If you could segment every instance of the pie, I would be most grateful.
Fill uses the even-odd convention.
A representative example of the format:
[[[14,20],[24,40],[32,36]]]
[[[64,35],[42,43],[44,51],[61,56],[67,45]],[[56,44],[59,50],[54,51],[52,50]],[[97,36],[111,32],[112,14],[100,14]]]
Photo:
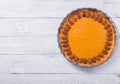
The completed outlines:
[[[100,11],[96,9],[88,8],[82,8],[84,9],[80,9],[73,11],[65,17],[60,26],[58,34],[58,39],[61,50],[65,57],[71,62],[78,65],[83,66],[90,67],[102,64],[103,63],[108,60],[108,59],[111,55],[113,51],[116,44],[116,35],[115,28],[112,21],[107,16],[107,15]]]

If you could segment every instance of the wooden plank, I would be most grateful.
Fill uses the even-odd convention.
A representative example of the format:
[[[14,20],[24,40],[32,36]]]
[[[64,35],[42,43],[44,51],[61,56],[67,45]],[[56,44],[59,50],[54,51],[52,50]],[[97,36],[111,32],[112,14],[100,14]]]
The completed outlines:
[[[29,36],[34,37],[49,36],[49,37],[52,36],[57,36],[58,30],[59,27],[61,22],[62,22],[63,18],[37,18],[39,19],[35,18],[19,18],[15,19],[11,18],[8,18],[4,19],[0,19],[0,37],[8,37],[6,36],[11,37],[9,36],[13,37],[17,36],[18,37],[31,37]],[[120,35],[120,30],[119,25],[120,25],[119,21],[120,23],[120,18],[112,18],[113,21],[117,29],[117,31]]]
[[[0,37],[3,36],[3,37],[8,36],[32,36],[30,37],[34,36],[32,37],[37,36],[55,36],[57,35],[59,26],[62,21],[63,18],[38,18],[40,19],[32,18],[27,19],[21,18],[23,19],[16,18],[18,19],[13,19],[7,18],[9,19],[0,19],[0,27],[1,25],[0,30]]]
[[[61,54],[59,47],[59,45],[57,37],[0,37],[0,54],[29,54],[27,55],[32,54],[37,54],[52,55],[57,55]],[[117,42],[119,43],[118,46],[120,45],[120,41]],[[119,50],[119,46],[117,49]]]
[[[115,52],[109,60],[103,64],[99,66],[97,66],[93,68],[88,68],[76,66],[69,62],[67,60],[62,54],[60,55],[43,55],[45,54],[41,55],[24,55],[26,54],[18,55],[0,55],[0,73],[8,74],[13,73],[17,73],[15,74],[19,73],[24,74],[24,73],[29,74],[38,74],[42,73],[47,74],[55,74],[57,73],[62,74],[67,73],[65,74],[70,74],[74,73],[83,74],[87,73],[92,74],[120,74],[120,66],[119,68],[120,63],[119,58],[120,60],[119,52],[120,48],[119,50]],[[46,52],[45,50],[44,52]]]
[[[60,54],[60,52],[58,48],[59,48],[57,40],[57,37],[26,37],[28,38],[24,37],[1,37],[0,40],[0,54],[50,54],[55,55],[53,54],[57,55],[55,54]]]
[[[0,83],[3,84],[49,84],[47,83],[52,84],[99,84],[97,83],[104,84],[119,84],[120,82],[120,78],[116,76],[112,75],[98,75],[90,74],[92,75],[88,74],[90,75],[86,74],[85,75],[83,74],[45,74],[47,75],[41,74],[39,74],[35,75],[37,74],[33,75],[35,74],[29,75],[30,74],[26,75],[22,74],[7,75],[3,74],[5,75],[0,75]]]
[[[83,1],[85,0],[79,1],[80,0],[75,1],[69,0],[60,0],[62,1],[58,0],[54,1],[53,0],[51,1],[47,0],[49,1],[40,0],[42,1],[36,0],[15,0],[9,1],[11,0],[5,0],[7,1],[0,0],[0,7],[1,5],[0,12],[0,17],[63,17],[67,15],[70,11],[80,8],[86,7],[90,7],[99,9],[106,13],[111,17],[120,17],[120,14],[119,9],[120,5],[118,4],[114,4],[104,3],[104,1],[102,0],[93,1],[89,0]]]
[[[105,4],[120,4],[120,1],[118,0],[105,0],[104,3]]]

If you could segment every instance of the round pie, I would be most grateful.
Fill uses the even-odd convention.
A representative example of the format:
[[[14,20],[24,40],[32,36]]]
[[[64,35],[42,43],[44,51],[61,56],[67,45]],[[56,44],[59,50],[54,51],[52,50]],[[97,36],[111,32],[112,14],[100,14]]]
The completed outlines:
[[[81,66],[85,66],[90,67],[102,64],[104,62],[109,58],[113,51],[116,43],[116,35],[115,28],[112,22],[107,16],[107,15],[100,11],[95,9],[89,8],[82,8],[84,9],[79,9],[74,11],[67,15],[63,21],[62,22],[59,29],[58,36],[59,43],[61,50],[66,58],[70,61],[75,64],[77,64]]]

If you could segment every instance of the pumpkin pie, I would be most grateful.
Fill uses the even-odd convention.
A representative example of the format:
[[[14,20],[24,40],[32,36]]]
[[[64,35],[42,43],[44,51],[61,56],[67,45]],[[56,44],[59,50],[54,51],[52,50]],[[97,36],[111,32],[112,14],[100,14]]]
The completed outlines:
[[[58,34],[58,39],[61,50],[65,57],[70,61],[75,64],[82,66],[92,67],[93,66],[99,65],[106,61],[110,56],[114,49],[116,42],[116,35],[115,28],[112,22],[107,15],[100,11],[95,9],[89,8],[82,8],[84,9],[80,9],[73,11],[65,17],[60,26]]]

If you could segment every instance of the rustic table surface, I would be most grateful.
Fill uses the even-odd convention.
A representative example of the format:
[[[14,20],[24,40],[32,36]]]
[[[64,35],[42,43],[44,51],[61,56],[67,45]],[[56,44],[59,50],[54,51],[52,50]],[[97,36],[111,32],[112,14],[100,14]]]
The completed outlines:
[[[64,17],[73,10],[80,8],[87,7],[97,8],[97,9],[101,10],[107,14],[113,20],[116,27],[117,28],[118,38],[119,40],[120,29],[120,0],[0,0],[0,84],[120,84],[120,47],[120,43],[118,40],[118,42],[116,50],[111,58],[105,63],[97,67],[91,68],[85,68],[76,66],[67,61],[64,57],[60,51],[57,40],[57,35],[60,24]]]

